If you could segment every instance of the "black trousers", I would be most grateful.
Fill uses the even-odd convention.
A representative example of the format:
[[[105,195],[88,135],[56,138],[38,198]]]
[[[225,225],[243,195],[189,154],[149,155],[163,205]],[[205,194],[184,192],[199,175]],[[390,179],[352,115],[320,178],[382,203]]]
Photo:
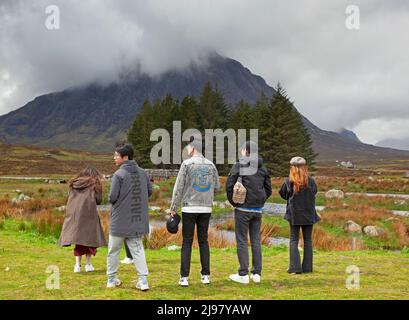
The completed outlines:
[[[128,246],[127,245],[125,240],[124,243],[125,247],[126,255],[129,259],[133,259],[133,258]]]
[[[296,225],[294,226],[290,225],[290,259],[288,273],[307,273],[313,271],[313,256],[312,239],[313,225],[302,225],[304,226]],[[304,250],[302,265],[301,263],[299,249],[298,249],[300,229],[302,229],[303,234],[304,246],[303,252]]]
[[[200,273],[203,275],[210,275],[210,253],[208,241],[208,230],[211,213],[188,213],[182,212],[182,233],[183,237],[181,253],[181,267],[180,272],[182,277],[188,277],[190,272],[191,256],[192,246],[194,235],[195,225],[197,228],[197,234],[200,253],[200,259],[202,268]]]
[[[250,240],[252,255],[252,274],[257,274],[261,275],[262,265],[262,253],[261,248],[260,233],[262,218],[262,213],[245,212],[235,209],[235,232],[237,247],[237,253],[240,266],[238,273],[241,276],[246,276],[249,272],[249,264],[248,241],[248,235],[250,236]]]

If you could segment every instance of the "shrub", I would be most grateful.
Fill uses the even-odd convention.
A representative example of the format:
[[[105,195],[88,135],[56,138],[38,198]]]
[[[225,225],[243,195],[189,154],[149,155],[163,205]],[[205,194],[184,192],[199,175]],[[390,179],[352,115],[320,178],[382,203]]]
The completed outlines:
[[[402,221],[398,221],[393,224],[393,229],[395,232],[397,236],[399,243],[400,246],[405,247],[409,246],[409,226],[403,222]]]

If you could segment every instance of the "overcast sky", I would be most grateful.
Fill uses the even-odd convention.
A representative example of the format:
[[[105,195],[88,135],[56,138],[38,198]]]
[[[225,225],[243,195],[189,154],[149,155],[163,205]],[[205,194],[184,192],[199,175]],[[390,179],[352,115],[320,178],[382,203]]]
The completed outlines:
[[[156,75],[171,68],[184,68],[192,59],[199,61],[204,52],[215,50],[222,55],[234,58],[273,85],[280,81],[300,112],[321,128],[335,130],[344,127],[354,130],[362,141],[373,143],[388,138],[409,138],[409,0],[356,0],[352,1],[336,0],[281,0],[212,0],[167,0],[147,1],[125,0],[0,0],[0,115],[18,108],[39,95],[94,81],[107,82],[115,80],[119,71],[140,63],[143,71]],[[44,8],[54,3],[60,8],[60,30],[48,30],[45,25],[47,15]],[[360,8],[360,29],[347,29],[345,22],[348,15],[346,9],[352,3]]]

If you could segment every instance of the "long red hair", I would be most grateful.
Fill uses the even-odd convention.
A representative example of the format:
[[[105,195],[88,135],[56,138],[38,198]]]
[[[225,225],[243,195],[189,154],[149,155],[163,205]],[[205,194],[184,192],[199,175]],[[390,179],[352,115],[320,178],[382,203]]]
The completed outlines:
[[[308,169],[307,165],[303,165],[299,166],[292,165],[290,168],[289,180],[293,183],[294,187],[294,192],[297,193],[299,192],[301,188],[307,188],[308,186]]]

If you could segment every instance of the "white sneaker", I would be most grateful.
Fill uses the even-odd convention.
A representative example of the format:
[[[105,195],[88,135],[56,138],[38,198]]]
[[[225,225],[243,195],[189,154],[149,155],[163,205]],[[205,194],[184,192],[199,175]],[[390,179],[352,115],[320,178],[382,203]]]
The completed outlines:
[[[233,274],[229,276],[229,279],[236,282],[244,284],[248,284],[249,282],[249,277],[248,275],[244,276],[240,276],[239,274]]]
[[[261,281],[261,276],[258,274],[251,274],[250,277],[250,279],[252,279],[254,283],[260,283]]]
[[[127,257],[124,258],[124,259],[120,261],[122,265],[123,264],[133,264],[133,259],[131,259]]]
[[[210,276],[208,275],[201,275],[201,282],[204,284],[210,284]]]
[[[117,279],[116,278],[114,282],[112,282],[108,281],[107,286],[107,288],[113,288],[121,286],[122,282],[121,280]]]
[[[74,269],[74,273],[80,273],[81,271],[81,265],[75,264]]]
[[[140,280],[142,279],[138,280],[137,285],[136,283],[136,288],[142,291],[146,291],[149,290],[149,286],[147,280]]]
[[[188,277],[181,277],[179,281],[179,285],[183,287],[187,287],[189,286],[188,281]]]
[[[92,264],[85,264],[85,272],[93,272],[95,270]]]

